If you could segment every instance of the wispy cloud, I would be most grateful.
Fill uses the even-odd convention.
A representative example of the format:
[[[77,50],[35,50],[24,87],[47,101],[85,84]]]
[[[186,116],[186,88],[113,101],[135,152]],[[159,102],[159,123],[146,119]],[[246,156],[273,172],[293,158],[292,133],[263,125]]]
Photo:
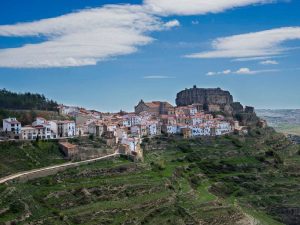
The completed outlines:
[[[23,23],[19,23],[12,25],[0,25],[0,36],[15,37],[35,36],[43,38],[42,42],[35,44],[27,44],[23,46],[15,48],[0,49],[0,67],[19,68],[38,68],[79,66],[94,65],[101,61],[123,55],[131,54],[137,51],[140,46],[149,44],[155,40],[150,36],[150,32],[166,30],[180,25],[179,20],[172,20],[168,22],[163,22],[161,17],[169,15],[188,15],[212,13],[216,13],[233,8],[256,4],[261,4],[274,2],[270,0],[216,0],[212,1],[202,0],[144,0],[143,4],[138,5],[126,4],[105,5],[99,8],[87,9],[53,18],[43,19],[38,21]]]
[[[171,76],[144,76],[143,79],[173,79],[177,77]]]
[[[177,20],[172,20],[170,21],[165,23],[164,26],[167,28],[171,28],[180,26],[180,22]]]
[[[261,61],[260,64],[263,65],[275,65],[280,64],[275,60],[264,60],[266,61]]]
[[[212,71],[207,73],[206,75],[208,76],[223,75],[235,74],[236,75],[251,75],[263,73],[279,72],[280,70],[275,69],[271,70],[252,70],[249,68],[245,67],[237,70],[232,70],[228,69],[223,71],[213,72]]]
[[[281,46],[282,43],[291,40],[300,39],[300,27],[284,27],[276,29],[268,30],[259,32],[243,34],[220,38],[217,39],[212,42],[212,46],[213,50],[209,51],[191,54],[185,57],[192,58],[231,58],[268,57],[276,55],[280,55],[292,49],[289,48],[285,48]]]
[[[179,25],[179,21],[172,21],[164,23],[157,17],[150,14],[144,7],[137,5],[108,5],[100,8],[84,10],[54,18],[27,23],[22,23],[14,25],[4,25],[0,26],[0,36],[42,36],[46,38],[46,41],[36,44],[28,44],[18,48],[4,49],[0,50],[0,67],[16,67],[31,68],[54,67],[64,67],[75,66],[94,65],[98,62],[117,56],[129,54],[136,52],[139,46],[151,43],[154,40],[147,34],[152,31],[158,31],[166,29]]]
[[[233,8],[256,4],[262,4],[275,2],[275,0],[145,0],[144,3],[155,13],[161,15],[201,15],[209,13],[218,13]]]

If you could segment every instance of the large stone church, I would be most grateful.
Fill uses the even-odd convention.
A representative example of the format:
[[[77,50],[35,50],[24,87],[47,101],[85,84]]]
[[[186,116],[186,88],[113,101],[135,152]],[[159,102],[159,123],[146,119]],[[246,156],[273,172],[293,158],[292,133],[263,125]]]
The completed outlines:
[[[144,102],[142,99],[135,108],[135,113],[138,114],[145,111],[153,115],[159,115],[168,114],[168,111],[174,109],[174,106],[167,102],[156,101],[148,102]]]

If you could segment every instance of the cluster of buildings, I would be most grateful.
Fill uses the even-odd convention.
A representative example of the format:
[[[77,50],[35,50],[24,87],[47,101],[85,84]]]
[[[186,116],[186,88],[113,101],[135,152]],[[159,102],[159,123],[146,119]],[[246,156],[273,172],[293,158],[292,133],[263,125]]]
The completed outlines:
[[[200,104],[194,104],[187,106],[183,106],[175,107],[167,102],[154,101],[145,103],[142,99],[135,108],[135,112],[129,113],[124,112],[114,113],[103,113],[84,109],[79,107],[59,106],[59,110],[60,114],[72,117],[75,120],[63,120],[65,121],[51,120],[48,121],[43,118],[38,117],[30,126],[23,126],[14,118],[10,118],[3,120],[3,131],[11,134],[12,138],[16,138],[25,140],[46,139],[53,139],[80,136],[87,136],[100,137],[104,139],[109,146],[118,146],[125,151],[135,152],[139,150],[143,137],[150,137],[162,134],[173,135],[179,134],[187,138],[202,136],[214,136],[223,135],[231,132],[238,127],[238,121],[228,121],[222,116],[218,116],[214,117],[212,114],[205,112]]]
[[[76,126],[74,121],[64,120],[65,121],[52,120],[48,121],[41,117],[37,117],[35,121],[30,125],[24,126],[22,127],[21,123],[15,118],[8,118],[3,120],[3,132],[11,138],[15,139],[32,140],[36,140],[37,138],[45,140],[50,139],[55,139],[65,137],[72,137],[76,136]]]

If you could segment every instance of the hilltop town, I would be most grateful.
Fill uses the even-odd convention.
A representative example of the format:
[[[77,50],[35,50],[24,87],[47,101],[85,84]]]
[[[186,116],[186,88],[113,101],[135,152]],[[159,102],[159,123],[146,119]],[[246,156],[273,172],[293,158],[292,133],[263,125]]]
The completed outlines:
[[[18,117],[8,117],[3,120],[0,148],[1,157],[5,159],[0,162],[0,195],[0,223],[17,224],[160,224],[190,224],[252,224],[254,220],[261,224],[298,224],[299,218],[295,204],[300,204],[298,199],[300,150],[298,145],[288,140],[284,135],[277,133],[263,120],[257,117],[253,108],[234,101],[230,93],[219,88],[202,89],[195,86],[179,92],[176,97],[176,106],[164,101],[138,101],[132,112],[105,113],[72,106],[58,105],[57,112],[52,111],[50,116],[43,111],[30,123],[20,122]]]
[[[177,106],[174,106],[167,102],[157,101],[145,102],[141,99],[134,108],[134,112],[103,113],[93,110],[87,110],[83,108],[63,105],[58,105],[58,111],[60,115],[74,119],[72,120],[47,120],[38,116],[32,124],[22,124],[15,118],[9,118],[3,119],[3,129],[1,133],[2,138],[31,141],[39,139],[43,140],[58,139],[65,140],[61,144],[67,156],[74,154],[73,150],[74,146],[66,142],[68,138],[87,136],[101,138],[105,141],[107,145],[129,154],[134,154],[140,151],[140,145],[144,137],[152,137],[160,135],[179,135],[186,139],[202,136],[218,136],[228,134],[234,132],[242,134],[247,134],[249,126],[254,125],[266,126],[265,121],[258,119],[254,112],[254,108],[248,106],[244,108],[239,102],[233,102],[233,98],[228,91],[224,91],[219,88],[213,89],[203,89],[195,87],[179,92],[176,99]]]

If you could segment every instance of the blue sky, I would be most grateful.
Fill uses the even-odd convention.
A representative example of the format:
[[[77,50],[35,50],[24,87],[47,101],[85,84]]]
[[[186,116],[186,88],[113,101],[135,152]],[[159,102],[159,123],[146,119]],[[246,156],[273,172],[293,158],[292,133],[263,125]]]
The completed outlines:
[[[219,87],[230,91],[237,101],[260,108],[300,108],[300,62],[300,0],[266,2],[262,0],[215,0],[210,6],[202,5],[204,0],[190,0],[188,5],[180,6],[180,0],[156,0],[135,1],[65,0],[3,0],[0,4],[0,87],[19,92],[29,91],[41,93],[61,103],[83,106],[104,111],[133,110],[133,106],[141,99],[148,100],[166,100],[173,103],[177,92],[195,84],[199,87]],[[111,3],[115,7],[106,7]],[[68,16],[71,12],[73,17]]]

